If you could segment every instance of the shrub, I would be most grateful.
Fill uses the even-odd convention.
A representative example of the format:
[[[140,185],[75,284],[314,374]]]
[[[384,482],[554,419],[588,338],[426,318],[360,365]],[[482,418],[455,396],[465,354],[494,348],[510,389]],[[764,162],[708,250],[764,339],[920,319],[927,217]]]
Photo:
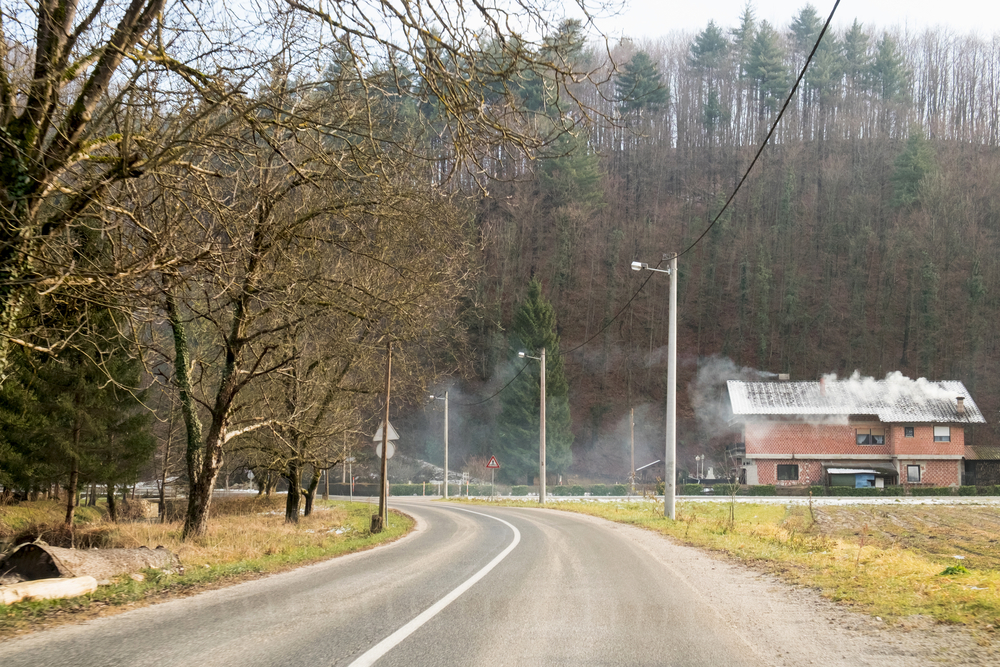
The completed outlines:
[[[424,492],[424,488],[422,484],[390,484],[390,495],[397,496],[420,496]]]
[[[884,489],[873,487],[864,487],[860,488],[841,486],[832,486],[830,489],[830,495],[835,496],[846,496],[865,497],[882,496]]]
[[[913,496],[942,496],[951,494],[951,489],[948,487],[927,487],[913,486],[909,489]]]
[[[813,485],[809,487],[811,493],[814,497],[818,497],[827,495],[825,486],[819,485]]]
[[[656,495],[663,495],[665,492],[665,481],[658,481],[656,484]]]
[[[702,485],[698,484],[683,484],[680,489],[681,495],[700,495],[702,491]]]
[[[739,484],[717,484],[713,487],[716,496],[723,495],[728,496],[733,494],[734,490],[739,496],[741,488]]]
[[[556,496],[565,496],[569,495],[569,487],[562,485],[552,487],[551,495]]]
[[[957,565],[949,566],[943,570],[940,574],[942,576],[965,574],[969,573],[969,570],[962,565]]]
[[[973,496],[977,494],[977,488],[974,486],[970,486],[964,485],[958,487],[958,496]]]
[[[757,485],[749,487],[749,495],[754,496],[772,496],[776,495],[776,487],[773,485]]]
[[[623,484],[615,484],[611,489],[610,495],[615,496],[624,496],[628,494],[628,487]]]
[[[905,495],[905,487],[898,485],[892,485],[884,487],[883,491],[883,495],[888,496],[901,496]]]
[[[528,486],[524,485],[515,485],[511,487],[511,496],[528,496]]]
[[[592,496],[605,496],[609,495],[610,490],[608,486],[603,484],[598,484],[590,486],[590,492]]]
[[[568,490],[568,495],[573,496],[584,496],[585,490],[583,486],[579,485],[571,485]]]

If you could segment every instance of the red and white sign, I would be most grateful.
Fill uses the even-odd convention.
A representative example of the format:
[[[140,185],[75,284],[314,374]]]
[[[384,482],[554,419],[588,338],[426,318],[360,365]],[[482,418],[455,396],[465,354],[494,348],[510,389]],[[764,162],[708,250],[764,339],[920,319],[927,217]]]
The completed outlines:
[[[495,456],[491,456],[491,458],[487,464],[486,468],[493,469],[499,469],[500,465],[497,460]]]

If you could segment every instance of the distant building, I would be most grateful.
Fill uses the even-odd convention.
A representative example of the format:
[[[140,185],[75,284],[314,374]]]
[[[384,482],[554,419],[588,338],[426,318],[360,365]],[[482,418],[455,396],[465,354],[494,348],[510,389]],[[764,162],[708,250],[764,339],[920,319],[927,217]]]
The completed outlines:
[[[963,459],[966,453],[964,426],[986,422],[962,382],[913,380],[894,372],[883,381],[857,377],[806,382],[727,382],[734,423],[742,427],[744,446],[737,446],[743,478],[746,484],[787,486],[816,484],[855,487],[896,485],[950,486],[963,484]]]

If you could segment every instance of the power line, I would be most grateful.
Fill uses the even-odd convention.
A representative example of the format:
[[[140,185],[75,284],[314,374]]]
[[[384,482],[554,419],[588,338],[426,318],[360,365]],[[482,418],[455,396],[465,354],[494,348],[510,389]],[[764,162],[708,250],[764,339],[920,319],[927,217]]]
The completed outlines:
[[[456,405],[463,406],[474,406],[482,404],[494,398],[505,390],[527,367],[528,363],[526,362],[516,374],[502,387],[495,393],[487,398],[477,402],[467,403],[456,403]]]

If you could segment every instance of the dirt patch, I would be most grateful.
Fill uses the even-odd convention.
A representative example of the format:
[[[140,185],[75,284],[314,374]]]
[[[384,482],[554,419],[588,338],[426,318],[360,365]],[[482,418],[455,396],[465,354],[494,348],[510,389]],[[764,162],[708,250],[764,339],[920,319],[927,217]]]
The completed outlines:
[[[867,532],[866,543],[883,548],[898,547],[938,559],[944,564],[953,564],[956,556],[961,556],[964,566],[981,570],[1000,570],[1000,514],[995,507],[903,505],[897,506],[873,505],[856,505],[852,506],[816,506],[813,511],[816,519],[815,529],[824,535],[842,539],[859,539],[863,531]]]

